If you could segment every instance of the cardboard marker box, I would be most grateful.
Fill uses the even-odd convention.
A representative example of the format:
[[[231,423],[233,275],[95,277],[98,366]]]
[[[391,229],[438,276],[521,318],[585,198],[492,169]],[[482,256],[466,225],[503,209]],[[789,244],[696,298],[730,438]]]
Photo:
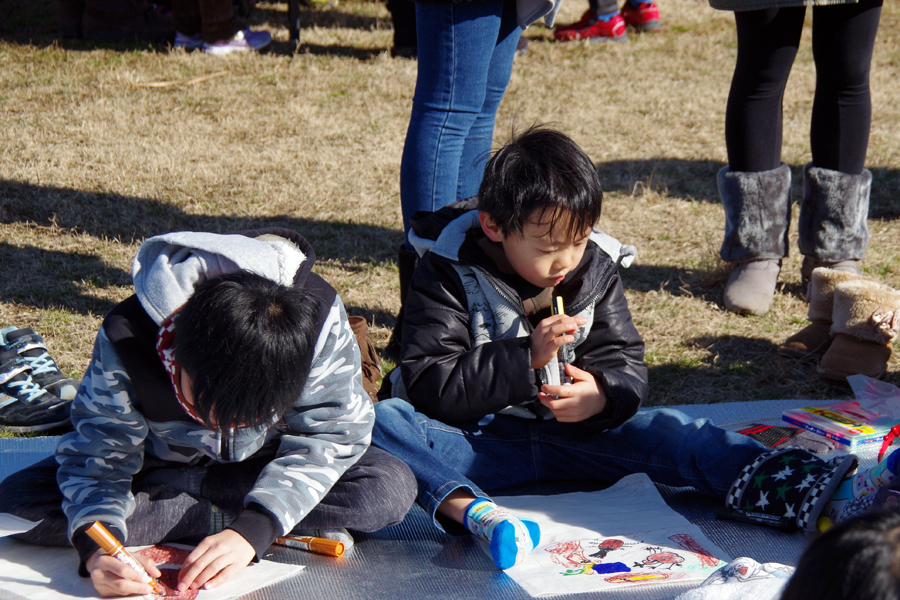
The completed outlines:
[[[830,405],[826,407],[807,407],[785,410],[782,415],[782,420],[791,425],[808,430],[832,440],[842,448],[851,451],[868,444],[880,443],[893,426],[897,425],[898,421],[889,416],[862,407],[859,402],[850,401]]]

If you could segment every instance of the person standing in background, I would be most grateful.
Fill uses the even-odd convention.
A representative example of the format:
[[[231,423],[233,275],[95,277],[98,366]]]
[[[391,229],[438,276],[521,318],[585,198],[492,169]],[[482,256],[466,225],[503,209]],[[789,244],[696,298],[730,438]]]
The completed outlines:
[[[517,6],[514,0],[421,0],[416,3],[416,25],[418,44],[418,72],[411,115],[401,160],[400,191],[404,230],[404,244],[397,250],[401,292],[401,311],[386,351],[389,357],[399,356],[400,328],[405,294],[416,265],[417,255],[408,240],[411,216],[420,211],[435,211],[455,201],[473,196],[477,193],[491,148],[496,113],[509,81],[516,48],[522,32],[517,17]]]
[[[883,0],[709,0],[712,8],[735,11],[738,47],[737,61],[727,104],[725,130],[728,164],[717,176],[726,219],[721,258],[735,265],[725,289],[725,307],[735,313],[763,315],[770,309],[783,257],[787,256],[790,215],[791,168],[781,163],[783,92],[799,46],[807,5],[813,5],[812,48],[816,71],[810,138],[812,161],[805,166],[799,222],[799,250],[804,256],[801,273],[805,285],[815,267],[827,267],[856,274],[868,240],[867,217],[872,175],[864,166],[871,122],[869,72]]]

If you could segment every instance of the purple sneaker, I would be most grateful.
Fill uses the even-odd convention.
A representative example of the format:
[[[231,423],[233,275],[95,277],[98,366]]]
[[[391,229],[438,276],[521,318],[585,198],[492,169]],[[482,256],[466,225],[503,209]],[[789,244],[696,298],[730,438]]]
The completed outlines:
[[[192,50],[201,48],[203,45],[203,41],[200,33],[188,36],[176,31],[175,34],[174,47],[178,48],[180,47],[186,50]]]
[[[219,41],[211,44],[204,43],[202,48],[204,52],[216,55],[224,55],[236,52],[247,52],[253,50],[259,50],[269,45],[271,41],[271,34],[265,31],[251,31],[249,28],[238,32],[232,39]]]

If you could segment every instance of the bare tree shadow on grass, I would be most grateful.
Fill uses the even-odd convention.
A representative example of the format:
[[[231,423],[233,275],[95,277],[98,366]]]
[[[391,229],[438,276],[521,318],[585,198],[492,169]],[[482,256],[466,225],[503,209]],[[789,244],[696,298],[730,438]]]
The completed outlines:
[[[102,257],[86,254],[62,252],[32,247],[22,247],[0,242],[0,295],[3,299],[44,309],[60,305],[80,314],[105,314],[114,306],[115,302],[93,296],[87,290],[130,285],[131,279],[128,272],[105,263]]]
[[[301,3],[300,12],[300,25],[302,38],[302,29],[314,27],[327,28],[338,28],[357,29],[367,31],[382,29],[391,29],[391,19],[374,16],[330,10],[312,9],[304,8]],[[283,13],[256,8],[255,15],[263,15],[267,12],[271,12],[275,15],[280,15],[283,21],[285,17]]]
[[[306,53],[319,56],[348,56],[364,61],[371,60],[383,52],[385,48],[363,48],[348,46],[307,44],[303,42],[304,36],[303,30],[315,27],[326,29],[356,29],[364,31],[392,30],[391,19],[331,10],[306,7],[301,3],[299,16],[300,42],[272,42],[268,53],[284,56],[291,56],[296,53],[302,54]],[[287,13],[268,7],[256,7],[251,13],[248,19],[249,25],[268,25],[274,27],[283,27],[287,25]]]
[[[302,32],[301,34],[301,42],[297,47],[297,53],[301,54],[306,53],[318,56],[341,56],[352,57],[361,60],[372,60],[387,50],[384,48],[360,48],[345,46],[337,46],[308,44],[302,43]]]
[[[336,261],[351,270],[374,264],[384,265],[394,260],[396,249],[402,241],[402,231],[361,223],[326,221],[285,216],[258,218],[194,215],[158,200],[37,185],[0,179],[0,224],[26,223],[85,233],[98,238],[116,239],[128,243],[138,242],[148,237],[169,231],[190,230],[224,233],[266,227],[284,227],[299,232],[310,242],[319,258]],[[130,274],[106,265],[101,258],[88,254],[50,251],[31,247],[0,245],[0,297],[40,307],[58,302],[77,312],[106,312],[111,306],[90,296],[70,282],[84,279],[88,286],[130,285]],[[41,277],[41,272],[65,272],[65,282]],[[394,316],[373,312],[364,316],[392,322]]]
[[[596,165],[604,192],[621,192],[632,194],[643,188],[659,191],[665,191],[672,196],[717,201],[716,174],[725,164],[717,161],[687,160],[660,157],[641,160],[627,160],[603,162]]]
[[[848,386],[829,383],[817,377],[815,360],[794,360],[783,357],[776,352],[776,344],[766,339],[727,335],[723,336],[703,336],[686,340],[682,344],[686,349],[704,348],[708,353],[702,358],[687,358],[677,362],[650,366],[650,396],[647,405],[697,404],[774,399],[817,399],[846,398],[852,395]]]
[[[659,265],[645,265],[635,264],[627,269],[619,269],[623,285],[627,289],[642,292],[657,290],[663,291],[674,296],[686,296],[699,298],[706,302],[711,302],[721,305],[723,300],[723,285],[728,276],[728,269],[720,274],[707,269],[690,270],[681,268]]]
[[[44,46],[55,42],[62,48],[75,51],[88,51],[101,48],[124,52],[147,50],[166,53],[172,46],[172,40],[159,41],[105,42],[59,37],[57,25],[57,0],[0,0],[0,39],[15,43]],[[302,29],[315,27],[326,28],[344,28],[372,31],[380,29],[390,30],[393,22],[388,18],[306,7],[301,4],[300,9],[301,41],[303,36]],[[267,52],[275,55],[289,57],[299,51],[319,55],[351,56],[361,60],[370,60],[385,50],[376,48],[369,49],[342,46],[298,45],[294,42],[273,42]],[[275,29],[288,27],[288,16],[286,12],[269,7],[255,7],[243,22],[251,26],[268,26]]]
[[[687,160],[660,157],[641,160],[628,160],[603,162],[596,165],[605,192],[638,193],[642,187],[668,194],[672,197],[720,202],[717,186],[717,174],[726,163],[708,160]],[[900,168],[871,168],[873,179],[869,211],[869,218],[891,220],[900,218]],[[802,197],[803,164],[790,165],[792,172],[792,200],[798,203]]]

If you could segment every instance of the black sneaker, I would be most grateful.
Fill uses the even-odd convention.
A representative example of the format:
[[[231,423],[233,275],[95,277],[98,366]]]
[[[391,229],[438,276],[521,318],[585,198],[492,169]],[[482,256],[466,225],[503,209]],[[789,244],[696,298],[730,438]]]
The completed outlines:
[[[30,374],[32,368],[13,350],[0,351],[0,426],[15,433],[36,432],[44,431],[66,425],[69,421],[70,400],[62,400],[48,392],[33,381]]]
[[[56,363],[49,355],[44,341],[41,336],[29,328],[21,328],[9,327],[0,330],[0,342],[4,351],[15,350],[16,354],[25,361],[31,369],[30,375],[33,381],[53,395],[63,400],[72,400],[75,396],[80,383],[63,374]]]

